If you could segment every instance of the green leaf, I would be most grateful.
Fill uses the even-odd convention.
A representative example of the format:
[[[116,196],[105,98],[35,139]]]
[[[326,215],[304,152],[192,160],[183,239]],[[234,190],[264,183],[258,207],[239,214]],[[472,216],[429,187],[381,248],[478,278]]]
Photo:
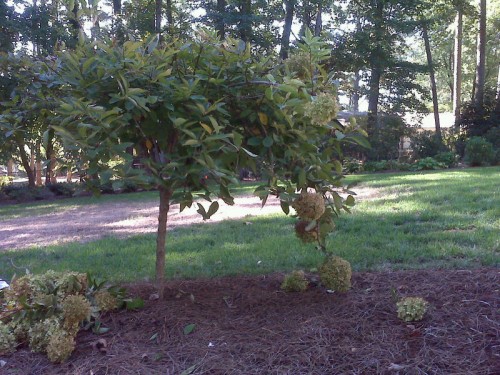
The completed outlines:
[[[130,299],[124,300],[126,309],[129,310],[135,310],[143,308],[145,304],[143,299],[139,298],[134,298]]]
[[[283,212],[287,215],[289,214],[289,203],[285,201],[280,201],[280,204]]]
[[[345,203],[348,206],[354,206],[355,204],[355,198],[351,195],[350,195],[346,198]]]
[[[193,324],[189,324],[185,326],[183,331],[184,333],[184,335],[188,335],[192,333],[195,330],[196,324],[192,323]]]
[[[261,139],[257,137],[252,137],[248,139],[247,144],[250,146],[259,146],[261,143]]]
[[[263,140],[262,145],[263,143],[264,147],[268,148],[272,146],[274,142],[272,137],[268,136]]]
[[[189,375],[193,374],[197,367],[196,363],[195,365],[192,366],[183,371],[180,375]]]
[[[217,201],[213,201],[215,202],[212,202],[207,213],[208,218],[209,218],[218,211],[219,207],[219,203]]]

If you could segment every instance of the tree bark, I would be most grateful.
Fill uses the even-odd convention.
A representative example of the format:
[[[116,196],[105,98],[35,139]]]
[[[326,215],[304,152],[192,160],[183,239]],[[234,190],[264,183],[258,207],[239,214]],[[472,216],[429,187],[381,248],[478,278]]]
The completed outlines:
[[[241,0],[240,17],[240,22],[239,26],[240,38],[245,42],[250,42],[252,30],[251,19],[251,0]]]
[[[163,289],[165,269],[165,250],[167,230],[167,222],[170,203],[171,192],[166,188],[160,185],[159,191],[160,199],[157,234],[156,261],[156,281],[160,298],[163,298]]]
[[[45,179],[45,185],[47,185],[52,182],[52,177],[54,166],[52,160],[54,159],[55,162],[55,155],[52,154],[54,153],[53,144],[54,130],[49,128],[48,133],[48,137],[46,151],[46,159],[49,161],[46,168]]]
[[[427,59],[432,96],[434,117],[435,123],[435,129],[436,135],[441,142],[442,137],[440,125],[439,110],[436,81],[435,78],[434,68],[431,51],[429,38],[427,30],[427,26],[424,21],[422,24],[422,35],[424,40]]]
[[[373,129],[378,126],[378,105],[380,93],[380,82],[383,70],[382,65],[382,61],[384,60],[383,51],[381,44],[383,37],[384,39],[383,26],[384,19],[383,18],[384,2],[379,0],[376,3],[376,13],[373,18],[375,23],[374,27],[375,31],[374,36],[370,43],[375,45],[370,57],[371,59],[371,75],[369,85],[368,112],[367,127]]]
[[[27,153],[26,153],[24,140],[19,136],[15,136],[15,140],[19,150],[19,156],[20,154],[22,164],[27,174],[28,180],[28,184],[30,188],[34,188],[36,185],[36,183],[34,171],[30,164],[30,158],[29,158]]]
[[[167,23],[168,31],[169,35],[172,35],[174,31],[173,15],[172,0],[166,0],[166,11]]]
[[[121,0],[114,0],[112,1],[113,5],[113,13],[114,15],[118,15],[121,14],[122,2]]]
[[[322,6],[321,2],[318,6],[316,17],[315,27],[314,34],[317,37],[319,37],[321,33],[322,29]]]
[[[305,30],[311,28],[312,19],[311,18],[311,6],[309,1],[308,0],[304,0],[303,3],[303,13],[302,26],[300,30],[300,36],[306,35],[305,34]]]
[[[351,107],[354,112],[359,112],[359,100],[360,96],[359,94],[360,84],[360,80],[361,78],[358,70],[357,69],[354,75],[353,89],[351,97]]]
[[[477,109],[481,109],[483,105],[484,101],[485,72],[486,39],[486,0],[480,0],[480,9],[479,28],[477,44],[477,66],[476,70],[475,91],[475,96],[474,101]]]
[[[463,12],[460,8],[457,10],[456,21],[454,53],[454,81],[453,88],[454,86],[453,106],[453,110],[455,117],[455,125],[458,125],[460,121],[461,111],[461,97],[462,75],[462,50],[463,28]]]
[[[291,31],[293,22],[293,18],[296,0],[290,0],[284,1],[285,7],[285,17],[282,37],[281,39],[280,58],[284,59],[288,58],[289,52]]]
[[[225,23],[224,16],[226,9],[226,0],[217,0],[217,7],[216,26],[216,30],[219,37],[222,41],[225,37]]]
[[[12,177],[14,174],[14,163],[13,159],[9,159],[7,163],[7,176]]]
[[[162,0],[155,0],[155,32],[157,33],[161,33],[161,28],[162,8]]]

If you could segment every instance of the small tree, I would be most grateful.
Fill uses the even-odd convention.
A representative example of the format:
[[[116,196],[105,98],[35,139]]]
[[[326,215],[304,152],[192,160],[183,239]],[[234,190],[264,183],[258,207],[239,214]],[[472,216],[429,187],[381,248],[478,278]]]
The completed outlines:
[[[358,134],[343,134],[341,125],[329,121],[335,116],[335,106],[325,109],[323,96],[334,98],[327,76],[319,64],[328,54],[319,40],[308,33],[301,48],[309,57],[310,79],[306,82],[295,78],[287,67],[276,65],[274,59],[252,56],[249,45],[237,40],[219,41],[213,33],[200,31],[197,39],[186,43],[178,41],[159,46],[156,37],[144,42],[127,42],[122,46],[101,43],[81,45],[78,50],[63,55],[61,77],[69,92],[62,102],[60,126],[53,127],[64,139],[66,147],[82,153],[78,166],[89,175],[106,180],[113,176],[115,184],[120,184],[125,178],[134,179],[137,183],[158,188],[160,196],[156,256],[156,279],[160,286],[164,278],[166,232],[169,209],[173,202],[179,202],[181,211],[190,206],[199,198],[211,202],[207,209],[197,201],[198,211],[206,220],[220,207],[214,197],[233,205],[230,185],[237,182],[238,168],[256,169],[256,160],[260,159],[265,168],[262,173],[267,183],[256,190],[264,205],[269,194],[278,196],[286,213],[297,192],[314,189],[328,198],[335,213],[348,208],[335,189],[341,186],[342,168],[339,160],[342,142],[360,141]],[[106,163],[112,159],[121,161],[111,170]],[[131,166],[138,159],[144,168],[135,169]],[[323,112],[321,122],[316,119]]]

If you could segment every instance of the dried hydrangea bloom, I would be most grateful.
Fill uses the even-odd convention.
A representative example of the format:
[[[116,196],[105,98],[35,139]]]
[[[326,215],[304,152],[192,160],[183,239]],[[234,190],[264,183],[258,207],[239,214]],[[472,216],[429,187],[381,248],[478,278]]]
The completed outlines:
[[[327,125],[331,121],[336,118],[338,111],[338,107],[337,100],[334,94],[330,93],[320,93],[314,98],[312,102],[306,104],[304,111],[305,116],[311,119],[311,123],[315,125]]]
[[[351,287],[352,268],[349,262],[337,256],[331,256],[326,258],[322,265],[320,266],[318,271],[322,284],[329,289],[338,292],[347,292]]]
[[[71,354],[75,348],[75,341],[74,337],[64,330],[60,330],[52,335],[48,343],[46,348],[47,356],[50,361],[54,363],[60,363],[65,361]]]
[[[397,303],[397,308],[398,318],[399,318],[406,322],[422,320],[427,310],[429,303],[424,299],[420,297],[406,297]]]
[[[315,227],[310,230],[306,230],[307,226],[311,223],[310,222],[304,221],[298,221],[295,225],[295,232],[297,236],[303,243],[307,243],[316,242],[318,239],[318,234],[317,227]]]
[[[301,219],[306,220],[315,220],[321,217],[325,211],[325,203],[324,199],[322,195],[317,193],[302,193],[295,200],[291,206],[296,210],[297,214]]]
[[[91,311],[91,305],[85,297],[81,295],[70,295],[64,299],[62,306],[64,321],[64,327],[67,331],[75,334],[78,332],[79,328],[81,322],[89,319]]]
[[[101,312],[105,312],[113,310],[117,308],[118,308],[118,301],[110,292],[106,290],[103,290],[96,292],[94,296],[95,302]]]
[[[53,335],[61,330],[61,323],[57,317],[52,317],[41,321],[37,322],[30,328],[28,333],[30,349],[34,352],[45,352],[48,343],[50,339]]]
[[[286,275],[281,285],[281,289],[287,292],[302,292],[306,290],[309,284],[309,283],[303,271],[294,271],[287,275]]]
[[[16,348],[17,344],[17,342],[14,335],[11,331],[9,327],[1,321],[0,322],[0,355],[3,355],[14,352]]]

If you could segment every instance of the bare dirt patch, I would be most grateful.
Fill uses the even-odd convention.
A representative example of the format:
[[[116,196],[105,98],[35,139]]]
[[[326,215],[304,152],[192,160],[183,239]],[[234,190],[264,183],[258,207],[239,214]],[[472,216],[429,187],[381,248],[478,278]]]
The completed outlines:
[[[140,234],[152,233],[156,231],[157,224],[158,202],[106,202],[57,211],[53,213],[5,220],[0,222],[0,250],[9,250],[71,242],[88,242],[107,236],[124,238]],[[278,199],[270,197],[265,206],[261,208],[261,201],[256,197],[250,195],[235,197],[235,205],[230,206],[220,202],[220,209],[209,221],[216,222],[228,219],[236,219],[248,216],[255,216],[281,212],[280,204]],[[170,211],[168,224],[169,228],[203,222],[195,206],[180,213],[178,205],[173,205]],[[377,193],[376,189],[357,189],[359,200],[373,198]]]
[[[12,355],[0,358],[8,363],[0,371],[5,375],[22,374],[96,374],[246,374],[445,374],[492,375],[500,373],[500,269],[479,269],[475,270],[428,270],[370,273],[356,273],[353,277],[353,289],[345,294],[328,294],[321,286],[312,286],[304,293],[284,293],[279,288],[283,275],[226,278],[205,280],[167,282],[164,300],[148,301],[148,296],[156,290],[149,284],[130,285],[128,290],[147,299],[145,308],[136,312],[122,311],[107,316],[103,323],[112,330],[100,337],[84,331],[77,338],[77,348],[66,364],[52,366],[42,354],[32,354],[25,347]],[[402,322],[396,316],[393,290],[404,296],[422,296],[430,302],[431,307],[422,321],[413,323]],[[91,344],[101,338],[107,341],[107,351],[102,354]],[[195,330],[186,336],[183,331],[187,324],[195,324]]]

